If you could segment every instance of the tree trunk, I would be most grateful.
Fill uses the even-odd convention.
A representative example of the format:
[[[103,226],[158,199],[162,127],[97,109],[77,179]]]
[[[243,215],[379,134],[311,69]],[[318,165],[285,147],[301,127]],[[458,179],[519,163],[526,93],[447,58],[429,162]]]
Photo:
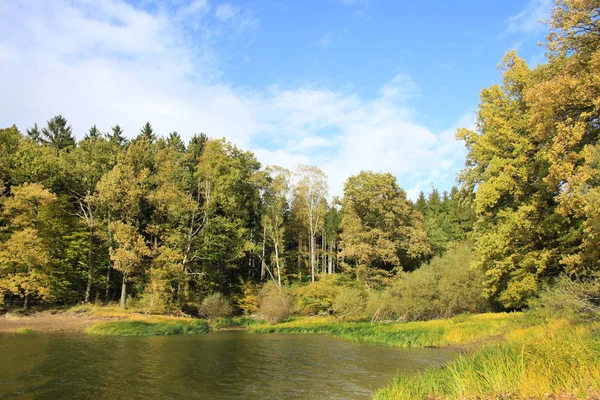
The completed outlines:
[[[263,281],[265,276],[265,256],[266,236],[266,225],[263,229],[263,238],[262,249],[261,268],[261,281]]]
[[[329,247],[331,254],[328,255],[328,274],[333,274],[333,261],[334,255],[333,250],[334,242],[330,243]]]
[[[107,303],[111,300],[110,291],[111,281],[110,283],[111,275],[111,270],[112,268],[110,262],[108,264],[106,279],[106,285],[105,302],[107,302]]]
[[[278,249],[278,244],[276,241],[274,244],[276,262],[277,270],[278,284],[280,288],[281,286],[281,274],[279,258]]]
[[[313,231],[311,229],[310,238],[310,252],[311,270],[311,274],[312,282],[315,282],[315,236]]]
[[[112,299],[112,294],[110,290],[111,288],[111,272],[112,266],[110,256],[108,260],[108,265],[106,279],[106,287],[105,300],[107,304]],[[107,213],[107,217],[108,225],[107,223],[108,230],[109,248],[113,248],[113,242],[112,233],[110,227],[111,219],[110,210]]]
[[[24,304],[23,306],[24,310],[29,310],[30,306],[30,294],[25,295]]]
[[[323,226],[322,232],[321,249],[322,253],[321,260],[321,269],[322,273],[326,273],[327,272],[326,267],[326,252],[327,248],[326,241],[326,236],[325,229]]]
[[[123,274],[122,287],[120,302],[120,308],[125,309],[126,305],[126,276],[124,275]]]
[[[93,258],[92,260],[93,252],[93,228],[90,227],[89,234],[89,246],[87,258],[88,266],[88,273],[86,290],[85,295],[85,304],[90,302],[91,289],[93,278]]]

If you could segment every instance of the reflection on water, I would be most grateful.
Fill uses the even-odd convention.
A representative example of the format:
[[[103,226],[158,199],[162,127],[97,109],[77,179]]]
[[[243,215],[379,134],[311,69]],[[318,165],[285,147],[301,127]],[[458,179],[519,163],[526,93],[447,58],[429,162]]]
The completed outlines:
[[[270,334],[262,335],[243,332],[218,332],[196,336],[146,337],[108,337],[61,334],[36,334],[32,335],[0,334],[0,398],[49,399],[69,398],[94,399],[336,399],[369,398],[375,389],[384,385],[399,371],[412,372],[444,363],[457,353],[449,349],[396,349],[355,343],[322,335],[300,334]]]

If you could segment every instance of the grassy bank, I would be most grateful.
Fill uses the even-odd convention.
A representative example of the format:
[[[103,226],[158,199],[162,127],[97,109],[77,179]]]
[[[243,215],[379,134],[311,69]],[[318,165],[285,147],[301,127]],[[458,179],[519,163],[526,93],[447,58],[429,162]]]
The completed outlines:
[[[324,333],[346,339],[368,343],[407,348],[430,347],[471,344],[483,340],[491,340],[504,334],[522,319],[522,315],[518,313],[508,314],[502,313],[494,314],[465,315],[449,319],[420,322],[375,324],[368,322],[336,322],[326,317],[320,317],[300,318],[293,321],[272,325],[261,326],[253,329],[254,333]]]
[[[192,320],[188,321],[182,320],[173,320],[171,321],[120,321],[99,323],[88,328],[86,332],[90,334],[105,335],[128,336],[176,335],[187,334],[195,334],[208,333],[210,329],[206,320]]]
[[[245,330],[262,325],[264,323],[248,317],[230,317],[218,318],[211,321],[200,319],[160,315],[152,315],[140,313],[135,310],[124,310],[116,306],[106,306],[80,305],[69,310],[70,313],[91,315],[102,318],[118,319],[118,321],[103,322],[97,323],[86,330],[87,333],[95,334],[129,336],[136,335],[169,335],[206,333],[210,331],[229,330]]]
[[[458,399],[469,398],[502,399],[572,399],[579,398],[600,399],[600,337],[598,324],[577,325],[565,320],[558,320],[547,324],[527,328],[515,326],[505,334],[505,341],[483,346],[479,349],[460,356],[445,367],[416,375],[400,375],[387,387],[380,389],[374,399]]]
[[[303,318],[280,324],[255,328],[252,332],[263,333],[324,333],[351,340],[397,347],[462,346],[468,350],[445,367],[428,371],[424,373],[400,375],[389,385],[379,390],[375,395],[376,399],[570,399],[578,398],[600,399],[600,323],[577,323],[567,319],[560,319],[547,322],[532,323],[521,313],[507,314],[484,314],[458,317],[442,320],[377,325],[366,322],[336,322],[326,318]]]

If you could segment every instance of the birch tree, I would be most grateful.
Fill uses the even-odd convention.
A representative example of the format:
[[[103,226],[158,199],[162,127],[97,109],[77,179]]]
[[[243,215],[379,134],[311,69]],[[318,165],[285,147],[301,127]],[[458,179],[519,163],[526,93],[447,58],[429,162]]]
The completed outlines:
[[[266,189],[263,198],[265,210],[262,219],[262,223],[264,227],[264,231],[273,244],[275,261],[277,273],[277,282],[280,287],[281,285],[282,266],[281,253],[283,252],[284,226],[284,219],[288,203],[287,199],[289,194],[290,186],[290,170],[275,166],[268,169],[267,172],[271,175],[271,180]]]
[[[323,222],[324,215],[326,210],[323,205],[328,192],[327,175],[315,166],[305,165],[297,166],[296,175],[295,195],[299,197],[305,210],[309,231],[309,249],[310,255],[311,277],[313,283],[315,280],[316,256],[316,236]]]

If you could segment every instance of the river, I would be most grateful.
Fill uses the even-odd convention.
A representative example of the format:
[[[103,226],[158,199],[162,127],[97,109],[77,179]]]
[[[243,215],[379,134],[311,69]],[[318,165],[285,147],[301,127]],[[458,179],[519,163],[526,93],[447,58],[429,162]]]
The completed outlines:
[[[187,336],[141,337],[113,337],[78,334],[0,334],[0,398],[45,399],[364,399],[370,398],[376,389],[388,383],[397,372],[413,372],[443,364],[456,355],[456,349],[397,349],[358,343],[317,334],[254,334],[247,332],[234,331]]]

